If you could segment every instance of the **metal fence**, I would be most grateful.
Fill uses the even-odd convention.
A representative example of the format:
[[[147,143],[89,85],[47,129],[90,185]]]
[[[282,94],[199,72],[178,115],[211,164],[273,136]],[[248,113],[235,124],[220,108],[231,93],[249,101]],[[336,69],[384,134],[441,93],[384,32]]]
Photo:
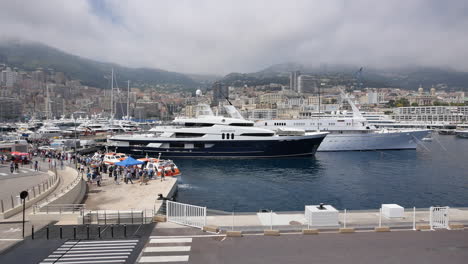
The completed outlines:
[[[178,224],[201,228],[206,225],[206,219],[207,211],[206,207],[197,206],[188,204],[180,203],[167,200],[166,203],[166,213],[167,221],[176,223]]]
[[[86,208],[85,204],[65,204],[45,205],[41,206],[37,204],[33,206],[33,214],[41,213],[52,214],[56,213],[60,214],[65,213],[73,213],[71,214],[78,213],[83,214],[83,212]]]
[[[154,210],[136,210],[132,209],[130,210],[83,210],[81,214],[82,216],[82,224],[105,224],[103,225],[112,224],[145,224],[153,222]]]
[[[49,177],[45,180],[38,184],[26,189],[26,192],[27,190],[29,194],[25,201],[28,201],[35,198],[43,193],[47,191],[54,186],[59,179],[58,174]],[[10,195],[10,199],[6,200],[0,200],[0,209],[3,214],[5,211],[22,205],[21,200],[18,193],[18,195]]]
[[[229,231],[231,230],[249,232],[262,232],[268,229],[274,229],[289,232],[298,232],[304,229],[312,228],[323,230],[336,230],[339,228],[354,228],[357,230],[372,230],[377,227],[388,227],[392,229],[411,229],[415,230],[418,226],[423,225],[428,226],[431,222],[431,214],[429,208],[405,208],[402,217],[390,217],[379,209],[365,210],[336,210],[335,219],[328,222],[320,221],[307,216],[305,211],[284,212],[268,210],[263,210],[259,212],[229,212],[213,210],[207,210],[209,218],[206,224],[219,226],[220,230]],[[451,208],[447,210],[447,215],[443,220],[441,214],[437,220],[433,218],[434,223],[437,221],[441,222],[440,226],[447,228],[449,223],[448,220],[450,215],[450,222],[464,224],[468,224],[468,208]]]

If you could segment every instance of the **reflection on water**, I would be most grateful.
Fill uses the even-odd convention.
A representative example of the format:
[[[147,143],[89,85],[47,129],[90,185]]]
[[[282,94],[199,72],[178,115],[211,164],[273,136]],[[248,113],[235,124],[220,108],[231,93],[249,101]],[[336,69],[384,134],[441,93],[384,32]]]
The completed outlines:
[[[217,160],[203,159],[179,159],[175,161],[182,171],[178,201],[205,206],[211,209],[231,211],[234,207],[236,211],[258,211],[261,207],[276,210],[303,210],[305,204],[329,203],[338,208],[359,209],[379,207],[381,203],[397,203],[407,207],[426,207],[432,205],[468,206],[468,160],[467,156],[468,140],[449,136],[436,136],[433,142],[424,142],[425,148],[420,146],[419,150],[355,152],[333,152],[317,153],[315,157],[278,159],[221,159]]]

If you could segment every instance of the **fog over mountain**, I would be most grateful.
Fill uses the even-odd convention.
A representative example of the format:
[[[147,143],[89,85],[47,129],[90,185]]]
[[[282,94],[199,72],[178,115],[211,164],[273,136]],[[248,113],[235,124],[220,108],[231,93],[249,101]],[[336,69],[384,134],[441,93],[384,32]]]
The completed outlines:
[[[332,64],[349,64],[370,67],[397,67],[409,65],[452,68],[461,71],[468,71],[468,6],[464,0],[441,1],[434,0],[388,1],[354,0],[350,1],[268,1],[264,0],[244,1],[219,1],[211,0],[189,1],[145,1],[141,0],[113,1],[108,0],[76,1],[49,0],[41,1],[16,1],[0,0],[0,38],[15,38],[36,41],[82,57],[134,67],[159,68],[178,72],[208,74],[226,74],[232,72],[253,72],[275,64],[292,61],[309,65]]]

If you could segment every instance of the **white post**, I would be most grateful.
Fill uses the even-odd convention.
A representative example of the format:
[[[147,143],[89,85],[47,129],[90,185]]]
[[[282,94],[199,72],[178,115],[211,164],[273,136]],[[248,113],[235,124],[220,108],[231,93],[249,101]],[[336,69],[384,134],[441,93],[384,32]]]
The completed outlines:
[[[169,221],[169,209],[170,211],[169,207],[170,205],[168,200],[166,200],[166,221]]]
[[[232,213],[232,231],[234,231],[234,210]]]
[[[415,220],[416,214],[415,207],[413,207],[413,230],[416,230],[416,218]]]
[[[449,208],[447,205],[446,210],[446,224],[445,222],[446,228],[450,230],[449,221]]]
[[[344,228],[346,228],[346,221],[347,211],[348,210],[344,209]]]
[[[273,212],[271,209],[270,214],[270,228],[272,231],[273,227],[272,229],[273,225]]]
[[[207,223],[206,219],[206,215],[207,213],[206,212],[207,210],[205,206],[204,211],[204,225],[205,227]]]
[[[431,218],[429,219],[430,225],[430,229],[433,230],[433,222],[432,217],[433,219],[433,212],[432,214],[433,209],[432,205],[429,209],[430,209],[430,213],[429,217]]]
[[[379,229],[381,227],[382,217],[382,208],[380,208],[379,213]]]

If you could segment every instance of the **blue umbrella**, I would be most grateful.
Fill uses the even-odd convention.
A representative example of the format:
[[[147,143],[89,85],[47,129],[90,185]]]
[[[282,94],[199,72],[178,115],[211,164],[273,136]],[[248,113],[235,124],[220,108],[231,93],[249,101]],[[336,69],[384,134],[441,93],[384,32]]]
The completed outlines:
[[[115,164],[115,165],[127,167],[130,166],[139,165],[144,163],[143,161],[135,160],[134,158],[130,157],[129,157],[124,160],[116,163]]]

